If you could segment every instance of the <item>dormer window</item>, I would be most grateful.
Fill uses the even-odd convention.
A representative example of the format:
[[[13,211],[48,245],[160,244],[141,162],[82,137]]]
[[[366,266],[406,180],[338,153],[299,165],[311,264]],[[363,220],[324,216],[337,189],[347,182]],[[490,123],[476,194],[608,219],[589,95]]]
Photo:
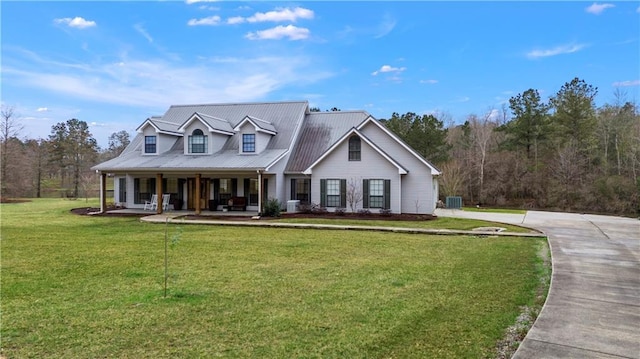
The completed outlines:
[[[349,138],[349,155],[348,157],[349,161],[360,161],[361,159],[361,139],[357,136],[353,136]]]
[[[156,147],[157,143],[156,141],[157,137],[155,136],[145,136],[145,140],[144,151],[145,154],[155,154],[156,152]]]
[[[255,152],[256,148],[256,143],[255,134],[243,134],[243,138],[242,147],[243,153],[251,153]]]
[[[207,153],[207,136],[204,135],[203,131],[199,129],[195,129],[192,133],[192,135],[188,136],[188,141],[189,153]]]

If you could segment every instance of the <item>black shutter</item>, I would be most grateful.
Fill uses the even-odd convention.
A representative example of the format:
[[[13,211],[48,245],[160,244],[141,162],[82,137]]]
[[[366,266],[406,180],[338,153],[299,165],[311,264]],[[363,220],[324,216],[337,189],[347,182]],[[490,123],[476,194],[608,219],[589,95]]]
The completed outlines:
[[[250,191],[250,180],[249,178],[245,178],[243,182],[244,182],[244,196],[247,200],[247,203],[249,203]]]
[[[346,193],[347,183],[346,179],[341,179],[340,182],[340,207],[345,208],[346,208]]]
[[[214,179],[213,179],[214,197],[213,197],[214,199],[219,201],[220,200],[219,196],[220,188],[220,179],[216,178]]]
[[[264,201],[262,202],[266,202],[269,198],[268,193],[268,180],[269,179],[265,178],[263,180],[263,197]]]
[[[320,206],[322,207],[326,207],[326,179],[321,179],[320,182]]]
[[[139,203],[144,203],[141,201],[140,194],[140,179],[138,178],[134,178],[134,203],[138,204]]]
[[[232,178],[231,181],[231,194],[233,197],[237,196],[238,182],[237,178]]]
[[[390,180],[384,180],[384,209],[390,209]]]
[[[362,189],[363,187],[362,194],[363,204],[363,208],[369,208],[369,179],[363,179],[363,184]]]
[[[296,200],[296,189],[297,183],[296,179],[291,179],[291,184],[290,199],[292,200]]]

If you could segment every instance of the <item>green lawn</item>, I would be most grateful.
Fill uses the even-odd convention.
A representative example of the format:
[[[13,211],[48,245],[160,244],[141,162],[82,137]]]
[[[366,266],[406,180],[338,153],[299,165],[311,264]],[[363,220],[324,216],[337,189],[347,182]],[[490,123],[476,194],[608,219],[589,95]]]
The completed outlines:
[[[183,225],[180,242],[169,253],[170,283],[169,298],[163,298],[164,225],[142,223],[135,218],[73,216],[68,209],[88,205],[83,201],[48,199],[29,203],[1,205],[1,285],[2,315],[1,338],[2,354],[8,358],[221,358],[465,358],[492,357],[495,344],[514,321],[521,306],[533,303],[540,276],[546,271],[536,253],[547,244],[542,239],[457,237],[350,231],[281,229]],[[169,226],[169,234],[176,233],[177,226]]]

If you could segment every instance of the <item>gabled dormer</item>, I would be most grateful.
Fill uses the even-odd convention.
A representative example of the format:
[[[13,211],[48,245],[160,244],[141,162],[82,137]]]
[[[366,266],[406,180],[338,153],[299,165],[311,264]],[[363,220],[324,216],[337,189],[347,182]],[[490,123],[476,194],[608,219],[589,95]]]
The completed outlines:
[[[177,137],[182,137],[181,133],[177,131],[177,125],[166,121],[162,121],[160,117],[152,117],[145,120],[136,130],[139,133],[143,134],[144,138],[141,150],[143,155],[157,155],[169,150],[175,142]]]
[[[273,136],[277,135],[277,131],[271,122],[260,119],[253,116],[245,116],[243,120],[236,125],[233,130],[240,136],[239,141],[239,153],[244,154],[256,154],[262,152],[267,146]]]
[[[196,112],[187,119],[178,129],[179,132],[183,133],[186,138],[184,142],[184,154],[195,155],[211,154],[219,151],[230,136],[234,136],[234,131],[230,123],[223,119],[208,115]]]

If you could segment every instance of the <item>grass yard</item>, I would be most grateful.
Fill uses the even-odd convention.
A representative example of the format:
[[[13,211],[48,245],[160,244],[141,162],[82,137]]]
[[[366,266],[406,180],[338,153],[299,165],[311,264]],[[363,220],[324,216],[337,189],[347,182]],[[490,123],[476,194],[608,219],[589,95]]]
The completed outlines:
[[[164,225],[140,223],[136,218],[91,217],[70,215],[69,208],[98,204],[52,199],[1,205],[1,286],[2,314],[1,339],[2,355],[8,358],[210,358],[474,358],[494,356],[494,347],[509,325],[514,323],[521,306],[533,304],[540,277],[546,270],[536,252],[547,244],[541,239],[458,236],[435,236],[353,231],[244,228],[192,225],[182,225],[180,241],[169,253],[170,284],[168,298],[163,298]],[[179,227],[168,227],[171,236]]]

